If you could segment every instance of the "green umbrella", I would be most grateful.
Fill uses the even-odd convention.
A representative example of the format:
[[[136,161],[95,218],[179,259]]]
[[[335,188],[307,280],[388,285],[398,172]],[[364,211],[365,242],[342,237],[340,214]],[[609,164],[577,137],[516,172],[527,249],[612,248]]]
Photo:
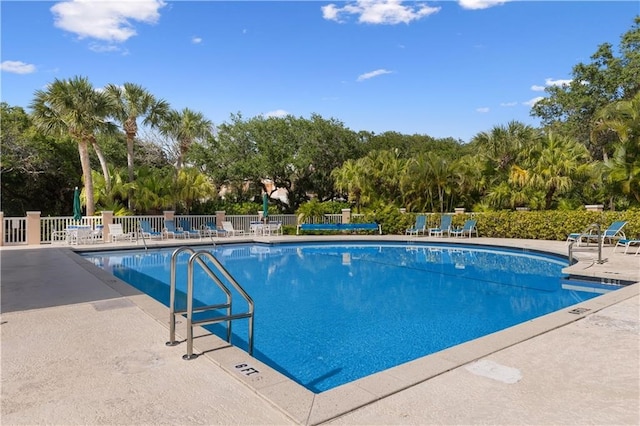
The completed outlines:
[[[268,218],[268,196],[265,192],[263,195],[263,218]]]
[[[74,193],[73,204],[73,216],[74,220],[78,221],[81,220],[82,216],[81,204],[80,199],[80,192],[78,188],[79,187],[75,187]]]

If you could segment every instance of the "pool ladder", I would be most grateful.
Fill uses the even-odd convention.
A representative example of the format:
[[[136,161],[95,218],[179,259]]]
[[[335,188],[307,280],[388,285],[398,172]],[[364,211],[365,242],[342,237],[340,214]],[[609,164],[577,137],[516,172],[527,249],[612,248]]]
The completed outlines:
[[[592,233],[595,229],[597,237],[598,258],[596,263],[601,264],[607,262],[607,259],[603,259],[602,256],[603,236],[601,231],[601,227],[599,223],[593,223],[583,231],[581,235],[593,235]],[[573,254],[575,250],[574,245],[578,240],[570,241],[568,248],[568,252],[569,264],[573,264]],[[587,240],[587,246],[590,244]]]
[[[180,247],[174,251],[171,257],[170,282],[170,333],[169,340],[165,345],[174,346],[179,343],[175,337],[176,316],[186,314],[187,324],[187,352],[182,358],[188,361],[197,357],[193,352],[193,326],[227,322],[227,327],[226,341],[230,343],[232,332],[232,320],[249,318],[248,345],[248,354],[253,355],[253,334],[254,302],[242,287],[230,274],[211,252],[204,250],[196,251],[189,247]],[[226,303],[196,307],[193,306],[193,269],[196,262],[204,271],[226,295]],[[178,255],[183,252],[191,253],[187,265],[187,303],[186,310],[176,310],[176,267]],[[232,307],[232,293],[228,286],[223,282],[219,275],[226,279],[244,299],[248,305],[247,312],[233,314]],[[193,313],[226,309],[226,315],[218,316],[214,318],[198,320],[193,320]],[[206,258],[214,267],[215,273],[204,260]]]

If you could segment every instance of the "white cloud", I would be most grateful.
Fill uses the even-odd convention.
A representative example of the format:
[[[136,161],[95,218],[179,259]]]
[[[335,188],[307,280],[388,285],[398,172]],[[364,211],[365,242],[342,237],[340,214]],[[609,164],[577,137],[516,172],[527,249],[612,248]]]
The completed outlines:
[[[544,99],[544,97],[535,97],[528,101],[524,102],[523,101],[523,105],[530,106],[528,107],[532,107],[539,101]]]
[[[573,81],[570,79],[565,79],[555,80],[550,78],[546,78],[545,81],[546,86],[563,86],[568,85]]]
[[[490,108],[486,107],[479,107],[481,108],[477,108],[476,111],[480,113],[488,113],[490,110]]]
[[[290,115],[286,110],[280,109],[276,109],[278,110],[270,111],[263,115],[266,117],[273,117],[278,118],[285,117],[289,115]]]
[[[517,105],[517,102],[505,102],[500,104],[501,107],[512,107]]]
[[[76,0],[68,0],[54,5],[50,9],[54,16],[54,22],[55,26],[69,32],[77,34],[80,39],[91,38],[113,42],[123,42],[137,34],[132,22],[136,21],[153,24],[159,20],[159,9],[166,5],[163,0],[110,1]]]
[[[195,44],[200,44],[202,42],[202,38],[200,37],[193,37],[192,39],[192,43]]]
[[[0,70],[11,73],[20,74],[28,74],[32,73],[36,71],[36,67],[32,64],[28,64],[21,61],[3,61],[0,65]]]
[[[379,69],[377,70],[362,74],[361,75],[357,77],[357,81],[359,82],[372,78],[382,75],[391,73],[393,72],[385,69]]]
[[[545,86],[536,85],[532,85],[534,86],[531,86],[531,90],[534,91],[543,91],[545,90]]]
[[[342,17],[346,15],[353,15],[358,16],[358,22],[372,24],[396,24],[403,23],[407,24],[440,11],[441,7],[432,7],[422,4],[404,5],[402,0],[358,0],[348,3],[342,7],[331,4],[321,7],[324,19],[331,20],[338,22],[344,22]]]
[[[123,51],[123,54],[126,54],[128,52],[125,50],[123,50],[119,47],[115,45],[111,44],[92,43],[89,45],[89,49],[95,52],[101,53],[110,52],[114,52]]]
[[[511,0],[457,0],[460,6],[465,9],[475,10],[484,9],[501,5]]]

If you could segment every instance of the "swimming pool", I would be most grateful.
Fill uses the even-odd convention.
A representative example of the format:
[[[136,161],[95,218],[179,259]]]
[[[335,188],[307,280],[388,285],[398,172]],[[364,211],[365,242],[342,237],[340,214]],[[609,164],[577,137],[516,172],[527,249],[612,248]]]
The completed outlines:
[[[255,357],[314,392],[321,392],[406,362],[515,325],[580,302],[617,287],[585,283],[565,283],[561,270],[568,264],[565,258],[527,251],[488,247],[438,244],[359,242],[355,243],[245,244],[220,245],[210,249],[255,301]],[[90,261],[167,305],[169,297],[169,261],[174,248],[154,250],[88,253],[83,255]],[[195,295],[199,302],[206,304],[219,303],[221,294],[196,270]],[[232,344],[247,349],[247,326],[234,323]],[[178,258],[178,288],[185,290],[187,252]],[[224,336],[224,326],[209,327],[218,335]],[[247,309],[240,304],[238,310]]]

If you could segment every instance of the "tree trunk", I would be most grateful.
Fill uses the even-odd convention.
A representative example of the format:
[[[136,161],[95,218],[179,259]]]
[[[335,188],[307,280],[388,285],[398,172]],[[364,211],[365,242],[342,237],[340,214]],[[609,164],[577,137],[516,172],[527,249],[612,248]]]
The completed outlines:
[[[108,166],[106,159],[99,146],[93,138],[91,141],[92,146],[94,149],[99,160],[104,177],[105,181],[105,185],[107,193],[110,193],[111,189],[111,178],[109,173]]]
[[[135,134],[130,134],[128,131],[126,135],[127,147],[127,161],[128,175],[129,183],[132,183],[134,180],[134,138]],[[133,190],[128,190],[128,206],[129,210],[133,210],[134,206],[132,201],[133,195]]]
[[[86,201],[86,216],[93,216],[95,212],[94,198],[93,191],[93,186],[89,156],[88,145],[86,140],[80,141],[78,146],[81,164],[82,168]]]

